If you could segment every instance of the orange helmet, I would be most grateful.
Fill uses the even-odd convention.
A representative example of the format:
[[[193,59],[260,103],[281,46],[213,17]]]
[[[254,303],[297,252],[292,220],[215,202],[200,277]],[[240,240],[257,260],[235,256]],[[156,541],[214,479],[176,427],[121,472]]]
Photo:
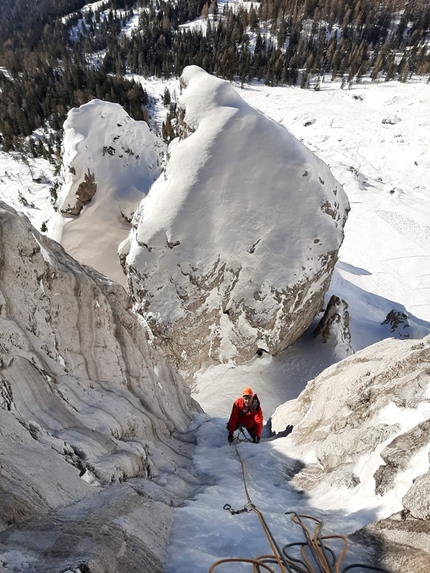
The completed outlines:
[[[253,390],[249,387],[245,387],[242,391],[242,396],[254,396],[254,394]]]

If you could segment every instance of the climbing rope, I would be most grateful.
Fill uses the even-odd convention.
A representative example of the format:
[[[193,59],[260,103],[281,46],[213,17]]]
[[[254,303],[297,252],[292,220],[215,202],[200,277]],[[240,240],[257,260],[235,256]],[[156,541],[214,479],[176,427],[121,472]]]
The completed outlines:
[[[346,573],[358,568],[368,571],[373,571],[381,573],[391,573],[387,570],[376,566],[358,563],[349,565],[341,570],[341,563],[347,551],[348,541],[344,535],[322,535],[323,521],[310,515],[288,512],[284,515],[291,515],[291,521],[300,527],[306,541],[286,544],[280,549],[262,513],[252,502],[247,486],[245,465],[240,455],[237,444],[246,441],[251,441],[240,427],[233,442],[241,466],[242,476],[247,502],[242,509],[233,509],[230,504],[226,504],[222,507],[233,515],[252,511],[257,514],[272,551],[271,555],[262,555],[253,559],[243,558],[226,558],[219,560],[212,565],[208,573],[212,573],[219,566],[226,563],[245,563],[253,565],[253,573],[259,573],[263,570],[272,573],[277,573],[268,564],[278,565],[281,573]],[[338,558],[334,551],[326,545],[327,540],[341,540],[342,547]],[[299,557],[291,554],[291,549],[298,549]],[[313,522],[313,530],[305,522]]]
[[[292,573],[280,551],[275,539],[270,530],[262,514],[252,502],[248,489],[246,479],[246,469],[237,447],[237,444],[243,441],[251,441],[246,435],[242,427],[240,427],[233,443],[240,463],[247,502],[243,509],[239,510],[233,510],[229,504],[225,504],[224,508],[234,515],[240,513],[252,511],[258,515],[260,522],[265,533],[272,551],[273,555],[264,555],[252,560],[246,559],[240,559],[230,558],[224,559],[213,564],[209,571],[211,573],[222,563],[235,562],[250,563],[254,565],[254,572],[259,572],[261,567],[271,573],[275,573],[272,568],[265,564],[274,560],[273,562],[278,564],[282,573]]]

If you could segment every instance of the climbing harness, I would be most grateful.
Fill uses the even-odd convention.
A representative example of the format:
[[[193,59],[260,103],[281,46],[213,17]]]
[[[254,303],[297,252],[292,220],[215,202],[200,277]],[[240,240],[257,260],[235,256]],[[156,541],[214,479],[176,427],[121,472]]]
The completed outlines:
[[[249,434],[246,432],[244,427],[240,425],[234,435],[233,442],[232,440],[231,445],[235,445],[242,442],[250,442],[252,443],[253,441]]]
[[[237,444],[244,441],[251,441],[244,433],[243,428],[239,428],[239,432],[232,443],[235,447],[236,453],[241,464],[242,476],[247,502],[243,508],[235,509],[227,502],[222,509],[229,511],[231,515],[253,512],[257,514],[272,551],[272,555],[262,555],[253,559],[245,558],[226,558],[219,560],[212,565],[208,573],[212,573],[219,565],[227,563],[244,563],[253,564],[253,573],[260,573],[264,570],[270,573],[277,573],[280,569],[281,573],[346,573],[355,569],[363,571],[373,571],[381,573],[391,573],[386,569],[376,566],[358,563],[351,564],[340,570],[341,563],[347,551],[348,541],[344,535],[322,535],[323,521],[310,515],[300,514],[293,512],[286,512],[285,515],[291,515],[292,522],[301,528],[305,541],[290,543],[285,545],[280,549],[261,512],[252,502],[247,486],[245,466],[238,450]],[[340,540],[342,544],[341,552],[337,558],[335,551],[326,545],[327,540]],[[276,571],[269,565],[273,564],[279,567]],[[307,525],[306,522],[311,522],[314,526]],[[292,555],[295,550],[298,555]]]

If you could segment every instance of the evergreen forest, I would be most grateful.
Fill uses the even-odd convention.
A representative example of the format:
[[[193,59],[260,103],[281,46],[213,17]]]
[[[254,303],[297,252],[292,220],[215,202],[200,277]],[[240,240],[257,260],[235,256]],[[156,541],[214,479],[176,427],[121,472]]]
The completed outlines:
[[[408,81],[414,74],[430,78],[430,4],[428,0],[266,0],[225,4],[221,9],[214,0],[109,0],[96,4],[84,0],[0,0],[0,143],[4,151],[25,149],[35,155],[46,154],[53,156],[60,153],[61,129],[68,110],[95,98],[119,103],[135,120],[148,120],[148,95],[139,83],[127,78],[126,73],[163,77],[179,76],[186,65],[195,64],[222,78],[248,83],[259,80],[270,86],[282,84],[319,89],[322,79],[341,80],[342,86],[361,80],[365,75],[375,81]],[[41,126],[50,126],[49,135],[44,141],[27,137]],[[121,32],[133,18],[134,25],[130,34]],[[201,18],[201,26],[183,26],[197,18]]]

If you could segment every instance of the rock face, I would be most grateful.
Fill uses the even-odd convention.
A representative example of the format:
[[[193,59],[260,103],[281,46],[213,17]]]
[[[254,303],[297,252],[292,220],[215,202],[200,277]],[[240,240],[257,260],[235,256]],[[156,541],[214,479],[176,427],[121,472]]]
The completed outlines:
[[[181,137],[170,144],[167,169],[151,189],[134,218],[132,233],[119,249],[128,275],[130,289],[141,313],[147,318],[162,350],[188,379],[207,362],[214,361],[244,363],[263,350],[274,355],[294,342],[304,331],[321,308],[343,237],[343,228],[349,206],[341,185],[335,180],[327,166],[282,127],[245,103],[229,84],[193,66],[186,68],[181,79],[183,90],[179,111]]]
[[[97,185],[95,175],[88,170],[84,176],[84,180],[80,182],[75,193],[73,205],[68,204],[62,211],[63,214],[78,215],[80,214],[84,206],[88,204],[93,198],[97,191]]]
[[[53,236],[78,261],[92,266],[99,271],[125,286],[126,281],[117,256],[118,245],[128,236],[132,216],[154,181],[160,175],[159,158],[163,143],[154,136],[145,122],[133,120],[119,104],[94,100],[70,111],[64,125],[62,183],[57,202],[60,211],[64,216],[57,221]]]
[[[356,535],[379,548],[380,564],[396,573],[406,569],[418,573],[430,570],[430,515],[428,497],[430,482],[429,462],[430,440],[430,336],[420,341],[386,340],[362,351],[329,368],[311,382],[298,398],[281,406],[272,417],[272,429],[279,432],[287,421],[295,426],[292,436],[298,452],[315,451],[316,462],[308,465],[293,478],[297,486],[309,490],[319,484],[342,486],[351,489],[350,498],[375,499],[381,520]],[[384,515],[385,507],[391,508],[391,512]]]
[[[351,344],[351,336],[349,328],[350,321],[347,302],[341,299],[337,295],[332,295],[322,318],[318,324],[313,334],[314,338],[320,336],[324,343],[332,343],[335,347],[340,359],[352,354],[353,350]]]
[[[410,338],[411,332],[411,326],[409,316],[405,312],[392,309],[387,315],[385,320],[383,321],[382,325],[388,325],[389,327],[390,335],[395,335],[399,338]]]
[[[141,570],[160,573],[174,505],[181,502],[195,480],[184,468],[188,466],[192,438],[186,433],[192,415],[197,409],[184,382],[148,344],[146,330],[130,311],[130,301],[124,289],[88,267],[81,266],[63,251],[61,246],[38,233],[23,216],[0,202],[0,491],[0,561],[4,571],[44,571],[109,572]],[[161,467],[164,487],[157,485]]]

